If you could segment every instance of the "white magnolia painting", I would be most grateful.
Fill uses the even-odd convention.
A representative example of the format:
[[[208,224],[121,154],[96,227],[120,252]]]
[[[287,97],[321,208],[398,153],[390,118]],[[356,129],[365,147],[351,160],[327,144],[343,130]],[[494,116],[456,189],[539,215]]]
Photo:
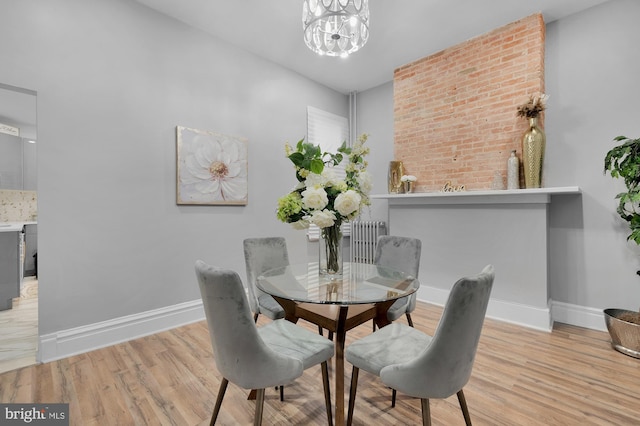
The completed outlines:
[[[177,126],[177,204],[218,205],[246,205],[248,198],[248,152],[246,139],[214,132]]]

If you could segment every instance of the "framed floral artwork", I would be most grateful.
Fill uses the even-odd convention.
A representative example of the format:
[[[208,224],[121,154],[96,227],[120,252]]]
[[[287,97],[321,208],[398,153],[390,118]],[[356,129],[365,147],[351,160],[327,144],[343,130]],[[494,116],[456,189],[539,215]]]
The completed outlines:
[[[248,200],[248,144],[246,139],[209,131],[177,126],[177,205],[246,205]]]

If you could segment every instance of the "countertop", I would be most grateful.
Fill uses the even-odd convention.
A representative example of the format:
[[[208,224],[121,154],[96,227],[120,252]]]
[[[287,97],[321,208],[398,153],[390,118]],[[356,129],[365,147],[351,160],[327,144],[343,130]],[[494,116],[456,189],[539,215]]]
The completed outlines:
[[[25,221],[21,222],[0,222],[0,232],[18,232],[22,231],[23,227],[26,225],[33,225],[37,224],[37,221]]]

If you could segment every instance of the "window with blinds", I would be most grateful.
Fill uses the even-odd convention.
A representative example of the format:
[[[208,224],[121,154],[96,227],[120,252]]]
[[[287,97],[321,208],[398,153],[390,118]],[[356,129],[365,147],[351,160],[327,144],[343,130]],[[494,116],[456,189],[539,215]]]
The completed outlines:
[[[319,145],[323,152],[330,152],[335,153],[345,140],[349,145],[349,123],[347,118],[318,109],[318,108],[307,106],[307,141],[315,145]],[[316,225],[311,225],[307,233],[309,241],[316,241],[319,239],[320,231]],[[344,165],[342,163],[334,167],[335,174],[340,177],[345,177]],[[350,225],[347,223],[342,225],[342,232],[344,236],[350,235]]]

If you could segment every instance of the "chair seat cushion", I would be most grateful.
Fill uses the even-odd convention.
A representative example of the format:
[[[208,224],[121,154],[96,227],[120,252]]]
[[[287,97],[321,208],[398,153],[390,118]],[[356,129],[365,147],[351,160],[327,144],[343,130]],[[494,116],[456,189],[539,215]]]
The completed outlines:
[[[304,369],[319,363],[326,361],[332,357],[334,353],[334,343],[325,337],[307,330],[286,320],[277,320],[257,329],[266,344],[277,353],[295,358],[302,361]]]
[[[387,317],[389,321],[395,321],[406,313],[408,309],[410,299],[408,295],[407,297],[403,297],[396,300],[387,311]]]
[[[285,312],[281,305],[271,296],[267,294],[263,294],[258,297],[258,301],[260,313],[273,320],[281,319],[285,317]]]
[[[358,368],[379,376],[381,369],[389,365],[407,362],[415,358],[429,346],[432,338],[428,335],[404,324],[398,323],[393,323],[353,343],[346,348],[345,353],[346,360],[354,366]]]

